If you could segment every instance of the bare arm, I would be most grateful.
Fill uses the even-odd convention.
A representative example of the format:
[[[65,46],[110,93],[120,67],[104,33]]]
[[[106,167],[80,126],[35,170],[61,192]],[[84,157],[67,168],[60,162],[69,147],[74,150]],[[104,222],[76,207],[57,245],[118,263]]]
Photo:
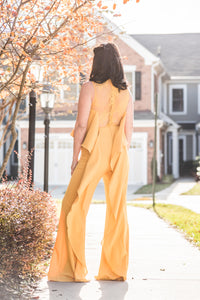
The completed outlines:
[[[83,84],[81,88],[79,99],[78,108],[78,113],[74,130],[74,136],[73,155],[73,159],[71,167],[71,174],[72,174],[76,166],[78,161],[78,157],[81,149],[81,145],[84,139],[86,133],[87,125],[88,120],[90,112],[92,100],[94,95],[94,89],[92,83],[93,82],[88,82],[84,84]]]
[[[127,108],[125,124],[125,133],[128,143],[128,149],[129,149],[131,141],[132,134],[133,130],[133,102],[131,94],[129,97],[129,100]]]

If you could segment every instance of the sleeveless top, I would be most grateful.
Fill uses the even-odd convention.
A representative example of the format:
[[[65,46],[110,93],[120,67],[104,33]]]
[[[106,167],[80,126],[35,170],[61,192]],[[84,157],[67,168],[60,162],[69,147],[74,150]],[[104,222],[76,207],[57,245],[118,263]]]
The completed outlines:
[[[112,170],[116,161],[117,156],[121,150],[123,144],[127,145],[126,137],[124,133],[125,119],[129,98],[129,94],[128,89],[119,91],[112,83],[109,78],[107,81],[101,84],[96,83],[92,81],[94,88],[94,99],[93,99],[89,116],[88,121],[86,133],[84,140],[81,146],[88,150],[91,153],[97,139],[99,130],[102,127],[114,125],[120,126],[115,138],[113,144],[112,156],[111,163]],[[74,129],[70,135],[74,136]]]

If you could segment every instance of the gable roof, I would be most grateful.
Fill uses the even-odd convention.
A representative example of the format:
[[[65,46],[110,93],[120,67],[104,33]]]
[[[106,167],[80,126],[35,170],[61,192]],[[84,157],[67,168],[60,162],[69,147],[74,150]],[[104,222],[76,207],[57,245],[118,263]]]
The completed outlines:
[[[200,33],[185,33],[181,34],[139,34],[131,35],[132,38],[136,40],[149,50],[153,54],[158,57],[158,47],[160,47],[160,58],[166,68],[167,72],[172,76],[200,76]]]

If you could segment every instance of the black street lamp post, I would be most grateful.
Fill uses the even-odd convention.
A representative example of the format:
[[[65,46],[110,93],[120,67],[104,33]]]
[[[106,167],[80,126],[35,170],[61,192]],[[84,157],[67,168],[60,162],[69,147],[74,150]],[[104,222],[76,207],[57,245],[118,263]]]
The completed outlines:
[[[29,95],[29,125],[28,144],[28,151],[29,155],[28,168],[28,178],[30,185],[31,189],[32,188],[34,180],[34,156],[35,138],[35,127],[36,109],[36,92],[33,90],[32,90]]]
[[[44,155],[44,191],[48,193],[48,184],[49,164],[49,132],[50,116],[50,112],[52,111],[54,104],[55,94],[53,93],[47,88],[46,90],[43,90],[43,92],[40,96],[41,106],[45,114],[44,124],[45,126],[45,137],[44,135],[45,140],[44,144],[45,148]]]

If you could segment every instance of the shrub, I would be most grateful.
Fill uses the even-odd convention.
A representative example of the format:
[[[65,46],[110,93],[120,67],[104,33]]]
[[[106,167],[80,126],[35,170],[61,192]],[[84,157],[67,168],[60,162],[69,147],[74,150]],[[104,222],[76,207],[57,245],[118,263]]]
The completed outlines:
[[[51,253],[57,221],[56,216],[56,206],[55,202],[50,195],[45,192],[38,190],[30,189],[30,186],[26,179],[27,173],[26,170],[20,179],[11,186],[8,182],[4,182],[2,187],[0,190],[0,249],[1,253],[0,258],[0,279],[14,278],[19,281],[39,275],[37,265],[49,258]]]
[[[196,169],[195,168],[196,172],[195,173],[196,181],[200,181],[200,156],[197,156],[194,162],[194,166]]]
[[[173,175],[169,174],[164,174],[166,175],[163,175],[162,179],[162,183],[172,183],[174,180]]]

